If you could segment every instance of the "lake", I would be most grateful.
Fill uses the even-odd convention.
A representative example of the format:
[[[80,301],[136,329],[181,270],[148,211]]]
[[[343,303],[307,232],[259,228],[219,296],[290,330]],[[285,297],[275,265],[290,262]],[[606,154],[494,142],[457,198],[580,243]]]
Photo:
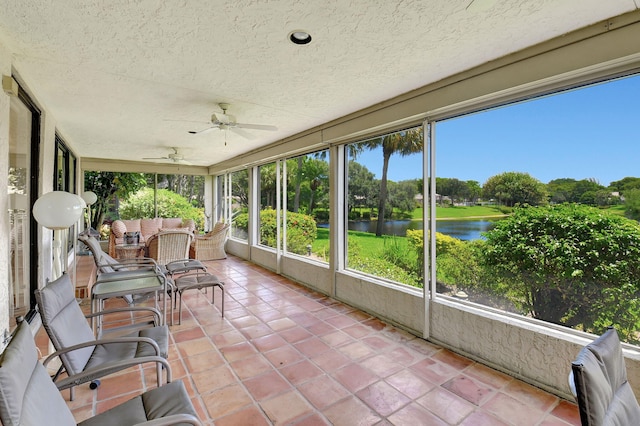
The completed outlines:
[[[469,240],[482,239],[481,233],[489,230],[493,228],[495,222],[487,220],[440,220],[436,222],[436,231],[462,240]],[[423,221],[397,220],[385,221],[383,228],[383,234],[388,235],[405,236],[408,229],[416,230],[423,229]],[[377,220],[371,221],[348,221],[348,229],[354,231],[376,233]],[[318,224],[319,227],[328,227],[328,224]]]

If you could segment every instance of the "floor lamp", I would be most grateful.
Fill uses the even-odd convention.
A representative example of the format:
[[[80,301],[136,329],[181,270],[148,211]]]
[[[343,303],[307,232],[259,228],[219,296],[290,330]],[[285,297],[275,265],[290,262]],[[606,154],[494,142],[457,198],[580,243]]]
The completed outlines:
[[[52,245],[53,253],[53,261],[52,280],[59,278],[65,270],[61,250],[62,232],[78,222],[86,205],[85,201],[77,195],[62,191],[53,191],[42,195],[37,199],[33,206],[33,213],[34,217],[39,224],[54,231],[54,237]]]
[[[92,191],[86,191],[82,194],[82,198],[85,202],[87,206],[87,221],[85,226],[85,230],[83,232],[90,236],[95,236],[97,239],[99,236],[99,232],[92,228],[91,223],[91,207],[97,200],[97,195]]]

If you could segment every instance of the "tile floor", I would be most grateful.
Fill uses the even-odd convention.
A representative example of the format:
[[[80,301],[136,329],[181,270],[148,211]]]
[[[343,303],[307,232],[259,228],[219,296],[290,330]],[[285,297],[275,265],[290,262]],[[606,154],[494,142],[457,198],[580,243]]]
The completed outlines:
[[[170,360],[174,380],[184,380],[203,423],[209,425],[443,425],[558,425],[580,425],[576,405],[390,326],[362,312],[317,293],[253,264],[232,256],[225,260],[206,262],[210,271],[220,277],[226,284],[225,319],[220,317],[218,289],[214,308],[210,303],[210,295],[195,290],[185,293],[182,324],[171,326]],[[100,387],[94,391],[84,385],[77,388],[75,400],[68,403],[78,421],[116,405],[156,384],[151,366],[141,371],[135,368],[103,379]],[[86,262],[92,259],[83,255],[77,268],[80,282],[91,274]],[[46,346],[46,338],[41,331],[38,338],[39,346]],[[64,391],[63,395],[68,401],[70,392]]]

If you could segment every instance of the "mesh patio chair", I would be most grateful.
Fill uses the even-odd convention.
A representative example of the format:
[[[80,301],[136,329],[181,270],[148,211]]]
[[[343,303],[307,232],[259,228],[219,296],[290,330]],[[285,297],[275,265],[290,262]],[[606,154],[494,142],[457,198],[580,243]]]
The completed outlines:
[[[17,328],[11,340],[0,357],[0,419],[3,425],[37,426],[46,424],[64,426],[77,425],[69,408],[44,367],[38,360],[38,353],[29,324],[23,321]],[[143,425],[164,426],[182,424],[201,425],[182,381],[176,381],[151,390],[96,416],[79,423],[83,426],[98,426],[115,425],[122,426]],[[86,381],[82,374],[69,379],[81,382]]]
[[[93,382],[95,388],[98,383],[96,379],[133,366],[149,363],[155,363],[158,387],[162,382],[162,368],[166,368],[167,382],[171,382],[171,370],[166,359],[168,355],[169,331],[166,325],[140,329],[126,336],[96,339],[75,297],[73,285],[69,277],[66,273],[35,292],[36,299],[44,327],[56,351],[45,360],[45,365],[58,355],[63,365],[53,379],[60,390],[70,388],[73,400],[73,387],[82,383],[74,379],[60,377],[62,369],[69,375],[76,375],[82,373],[84,381]],[[109,311],[99,312],[99,315],[108,314]]]
[[[640,408],[632,389],[627,379],[626,367],[619,338],[616,330],[611,327],[601,336],[583,348],[572,365],[572,370],[569,377],[569,384],[572,392],[577,399],[582,426],[625,425],[634,425],[640,423]]]

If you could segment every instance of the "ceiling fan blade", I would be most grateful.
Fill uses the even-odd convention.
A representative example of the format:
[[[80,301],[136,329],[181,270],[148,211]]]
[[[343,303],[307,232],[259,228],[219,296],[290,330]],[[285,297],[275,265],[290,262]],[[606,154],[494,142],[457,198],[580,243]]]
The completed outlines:
[[[230,127],[230,130],[234,132],[240,136],[246,139],[251,139],[249,140],[255,139],[255,136],[245,131],[238,127]]]
[[[242,123],[237,123],[236,122],[235,127],[246,129],[263,130],[272,131],[276,131],[277,127],[276,126],[268,125],[250,124]]]
[[[205,133],[214,129],[219,129],[219,126],[213,126],[197,131],[190,131],[187,133],[194,134],[198,134]]]
[[[141,159],[146,160],[167,160],[171,158],[167,157],[144,157]]]

